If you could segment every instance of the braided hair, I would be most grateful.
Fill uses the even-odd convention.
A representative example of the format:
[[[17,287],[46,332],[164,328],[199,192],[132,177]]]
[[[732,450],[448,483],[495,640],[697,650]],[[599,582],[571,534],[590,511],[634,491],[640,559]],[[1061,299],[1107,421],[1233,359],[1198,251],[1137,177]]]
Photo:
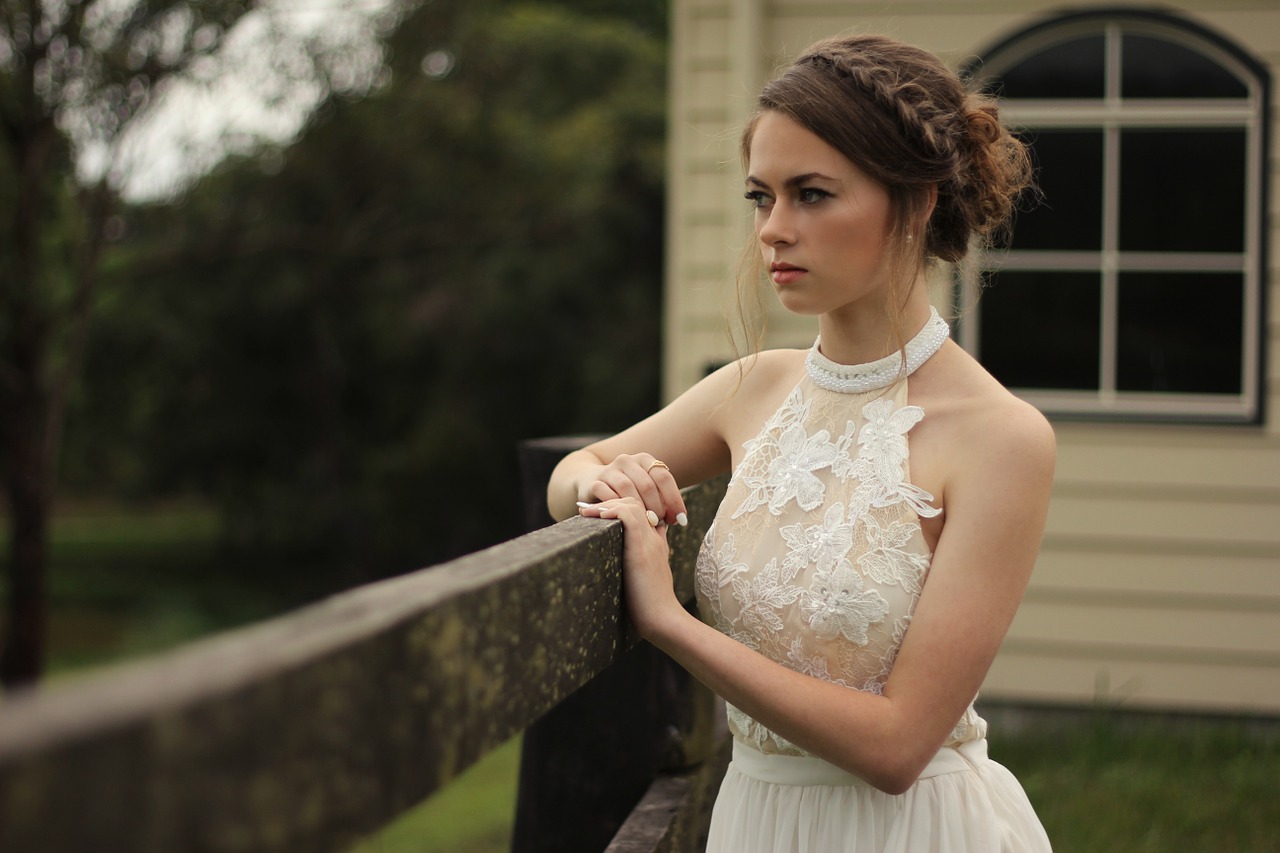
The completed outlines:
[[[892,221],[888,247],[891,291],[903,300],[929,257],[951,262],[965,257],[974,238],[988,242],[1007,226],[1021,192],[1030,186],[1031,170],[1026,148],[1002,126],[995,101],[979,93],[969,92],[956,74],[928,51],[879,35],[858,35],[825,39],[811,46],[763,88],[741,140],[741,158],[746,166],[756,123],[764,112],[780,112],[815,134],[888,190]],[[928,207],[932,187],[937,187],[936,203],[930,215]],[[920,234],[923,240],[905,239]]]

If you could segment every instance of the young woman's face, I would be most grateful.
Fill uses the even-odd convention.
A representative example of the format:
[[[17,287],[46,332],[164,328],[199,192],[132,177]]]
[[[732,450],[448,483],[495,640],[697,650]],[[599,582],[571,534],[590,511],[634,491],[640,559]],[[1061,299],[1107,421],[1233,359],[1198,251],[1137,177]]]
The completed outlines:
[[[797,314],[818,315],[851,307],[867,299],[883,298],[887,288],[886,243],[891,229],[889,193],[835,149],[784,114],[768,110],[758,118],[750,144],[748,174],[746,181],[747,198],[755,204],[755,230],[766,270],[783,306]]]

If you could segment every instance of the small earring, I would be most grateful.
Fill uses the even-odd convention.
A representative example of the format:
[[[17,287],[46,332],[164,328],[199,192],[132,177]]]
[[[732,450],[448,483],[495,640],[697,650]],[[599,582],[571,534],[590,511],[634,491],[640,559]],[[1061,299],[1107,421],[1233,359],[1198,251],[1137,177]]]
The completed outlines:
[[[913,235],[909,233],[905,236],[905,241],[909,243],[913,241]]]

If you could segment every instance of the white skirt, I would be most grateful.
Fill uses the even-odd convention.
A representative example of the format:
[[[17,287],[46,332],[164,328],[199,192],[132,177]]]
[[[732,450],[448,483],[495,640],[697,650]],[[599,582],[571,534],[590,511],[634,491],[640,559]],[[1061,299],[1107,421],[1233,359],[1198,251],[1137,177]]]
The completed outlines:
[[[912,787],[901,795],[891,795],[819,758],[765,754],[734,740],[733,755],[714,807],[707,853],[997,853],[1039,853],[1051,850],[1048,838],[1020,784],[1006,768],[988,759],[985,739],[941,749]]]

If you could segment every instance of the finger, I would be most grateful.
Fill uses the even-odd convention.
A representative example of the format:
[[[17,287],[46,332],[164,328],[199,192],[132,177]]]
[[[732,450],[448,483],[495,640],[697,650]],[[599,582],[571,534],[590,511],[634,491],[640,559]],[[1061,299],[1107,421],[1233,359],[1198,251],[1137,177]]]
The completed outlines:
[[[655,512],[661,517],[666,517],[668,513],[668,505],[662,490],[653,475],[664,470],[650,454],[639,454],[624,461],[623,468],[636,487],[637,495],[643,502],[646,508]]]
[[[607,518],[619,518],[628,521],[637,515],[642,514],[644,519],[650,527],[656,528],[660,526],[665,527],[665,523],[654,510],[644,508],[642,504],[637,505],[637,499],[622,499],[596,504],[578,501],[577,505],[584,514]]]
[[[630,464],[626,462],[618,462],[615,467],[605,471],[600,476],[600,482],[613,491],[618,498],[633,498],[643,500],[634,480]]]
[[[615,500],[621,497],[615,490],[606,483],[598,479],[592,484],[590,489],[591,495],[595,500],[599,502]]]
[[[638,498],[621,498],[617,500],[601,503],[599,511],[601,518],[621,520],[626,528],[653,528],[647,515],[649,511]]]
[[[669,469],[662,465],[655,464],[648,469],[649,475],[659,492],[662,504],[665,509],[665,513],[661,513],[668,524],[677,524],[681,526],[687,526],[687,507],[680,492],[679,484]]]

